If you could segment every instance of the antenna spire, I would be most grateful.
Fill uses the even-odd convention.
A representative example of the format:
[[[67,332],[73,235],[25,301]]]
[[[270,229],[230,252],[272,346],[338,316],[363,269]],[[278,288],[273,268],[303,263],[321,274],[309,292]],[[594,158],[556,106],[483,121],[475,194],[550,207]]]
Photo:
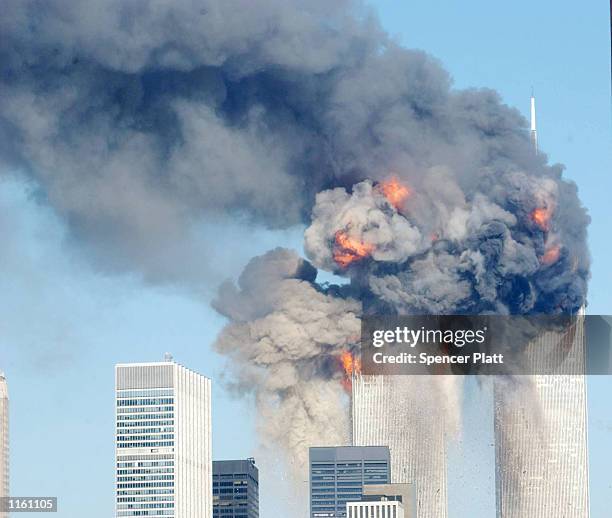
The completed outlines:
[[[531,127],[530,136],[533,147],[537,155],[538,152],[538,140],[537,136],[536,115],[536,106],[534,93],[532,86],[531,103]]]

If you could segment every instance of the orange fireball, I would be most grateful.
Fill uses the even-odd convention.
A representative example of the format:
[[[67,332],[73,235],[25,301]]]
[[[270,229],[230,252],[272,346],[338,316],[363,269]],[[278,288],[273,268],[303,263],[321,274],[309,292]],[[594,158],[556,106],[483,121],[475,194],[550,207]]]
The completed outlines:
[[[337,232],[336,231],[333,255],[334,261],[343,268],[346,268],[353,263],[368,257],[375,250],[375,246],[357,239],[350,237],[346,231],[342,230]]]
[[[381,182],[379,185],[380,189],[389,202],[398,210],[402,207],[404,203],[411,193],[411,190],[406,186],[400,182],[397,176],[392,176],[389,180]]]
[[[552,216],[552,210],[546,207],[537,208],[531,212],[531,219],[541,230],[547,232],[550,228],[550,220]]]

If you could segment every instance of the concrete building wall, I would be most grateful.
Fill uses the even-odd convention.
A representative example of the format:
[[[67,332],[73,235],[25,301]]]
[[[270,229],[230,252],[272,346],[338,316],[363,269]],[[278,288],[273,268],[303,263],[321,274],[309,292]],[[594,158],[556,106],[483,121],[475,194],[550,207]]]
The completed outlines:
[[[589,510],[586,377],[574,374],[585,370],[584,318],[580,317],[565,333],[548,332],[529,345],[529,354],[532,361],[550,363],[551,358],[560,364],[559,374],[516,376],[510,381],[502,378],[496,379],[494,417],[496,452],[496,502],[498,518],[589,518]]]
[[[353,378],[352,404],[353,444],[357,446],[374,445],[384,445],[389,447],[391,455],[391,483],[410,483],[415,485],[419,518],[444,518],[448,517],[447,504],[447,450],[445,432],[445,417],[441,409],[439,387],[442,375],[434,378],[427,376],[374,376],[358,375]]]
[[[145,516],[183,518],[212,518],[211,380],[171,361],[157,363],[123,364],[116,366],[116,403],[117,517]]]

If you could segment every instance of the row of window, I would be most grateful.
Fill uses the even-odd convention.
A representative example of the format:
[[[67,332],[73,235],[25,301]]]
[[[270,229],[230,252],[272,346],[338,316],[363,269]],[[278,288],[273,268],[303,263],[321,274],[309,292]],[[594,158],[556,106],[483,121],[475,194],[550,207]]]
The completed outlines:
[[[160,480],[174,480],[174,475],[146,475],[141,477],[127,476],[122,476],[117,479],[119,483],[130,482],[140,482]]]
[[[150,421],[152,420],[146,421],[141,420],[134,422],[127,422],[121,421],[117,423],[117,428],[125,428],[157,426],[174,426],[174,422],[173,418],[168,420],[162,420]],[[139,416],[138,415],[139,419],[144,416]]]
[[[152,461],[146,460],[147,461],[131,462],[121,462],[117,463],[117,468],[142,467],[149,467],[170,466],[174,466],[174,460],[156,460]],[[157,455],[153,455],[149,458],[164,457],[172,459],[172,455],[167,455],[161,456]],[[143,458],[142,455],[138,457]],[[149,457],[143,457],[148,458]]]
[[[118,504],[116,509],[171,509],[175,508],[174,503],[145,503],[141,504]]]
[[[173,487],[168,487],[164,489],[139,489],[137,493],[134,494],[135,488],[127,488],[127,490],[117,490],[118,497],[127,496],[131,496],[136,494],[141,495],[173,495],[174,491]]]
[[[140,406],[163,405],[168,405],[174,403],[174,397],[168,398],[150,398],[128,399],[117,399],[117,407],[134,406]]]
[[[135,496],[123,497],[117,498],[117,502],[121,503],[122,502],[148,502],[165,501],[174,502],[174,496],[168,495],[164,496]]]
[[[117,416],[118,424],[116,425],[121,426],[121,422],[126,421],[136,421],[148,419],[173,419],[174,417],[173,407],[169,407],[168,406],[169,410],[158,413],[154,413],[141,415],[135,415],[129,414],[127,415],[121,414]],[[148,408],[143,409],[137,408],[122,408],[117,411],[124,413],[129,412],[136,413],[149,412],[152,410]]]
[[[134,469],[121,469],[117,470],[117,475],[142,475],[158,473],[174,473],[174,467],[154,467],[156,468]]]
[[[145,442],[121,443],[116,446],[119,448],[144,448],[167,447],[174,447],[174,441],[160,441],[158,442]]]
[[[156,488],[169,487],[173,487],[174,482],[140,482],[136,483],[117,484],[117,489],[125,489]]]
[[[118,442],[125,441],[135,441],[168,440],[174,438],[174,434],[170,433],[171,434],[162,434],[142,435],[138,435],[138,434],[122,436],[120,435],[116,437]]]
[[[170,396],[174,395],[174,389],[139,389],[135,390],[117,390],[117,398],[143,397],[166,396]]]
[[[151,433],[155,434],[160,433],[169,433],[174,431],[173,427],[150,427],[150,428],[119,430],[117,430],[118,436],[122,436],[130,434],[137,434],[139,435],[145,433]]]
[[[174,517],[174,510],[143,510],[141,511],[118,511],[117,514],[118,517],[129,516],[129,517],[134,516],[163,516]]]
[[[175,407],[171,406],[158,406],[154,407],[148,406],[150,407],[122,407],[116,409],[118,414],[125,413],[154,413],[173,412]],[[151,417],[162,417],[154,415]],[[116,418],[121,419],[121,415]]]

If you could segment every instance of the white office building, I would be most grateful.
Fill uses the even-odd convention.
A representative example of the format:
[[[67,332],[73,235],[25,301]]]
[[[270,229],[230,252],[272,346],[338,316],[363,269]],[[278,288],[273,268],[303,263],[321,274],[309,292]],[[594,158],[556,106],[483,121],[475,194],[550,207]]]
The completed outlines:
[[[552,363],[560,365],[555,374],[545,374],[517,376],[511,380],[497,379],[495,387],[496,499],[498,518],[589,518],[586,377],[576,374],[585,370],[584,317],[580,316],[564,333],[548,332],[529,345],[529,357],[540,369]]]
[[[352,423],[353,445],[358,446],[389,446],[391,462],[391,482],[415,484],[418,518],[444,518],[448,517],[447,504],[447,450],[445,428],[445,416],[440,402],[443,395],[442,388],[443,377],[422,376],[358,375],[353,377],[352,400]]]
[[[8,387],[4,374],[0,371],[0,497],[9,497],[9,408]],[[8,518],[8,513],[0,512],[0,518]]]
[[[176,363],[167,355],[165,362],[120,364],[115,367],[116,393],[116,518],[136,516],[188,518],[212,518],[211,399],[211,380]]]
[[[376,502],[351,502],[347,503],[347,518],[406,518],[404,512],[404,508],[401,502],[397,501],[378,501]]]

